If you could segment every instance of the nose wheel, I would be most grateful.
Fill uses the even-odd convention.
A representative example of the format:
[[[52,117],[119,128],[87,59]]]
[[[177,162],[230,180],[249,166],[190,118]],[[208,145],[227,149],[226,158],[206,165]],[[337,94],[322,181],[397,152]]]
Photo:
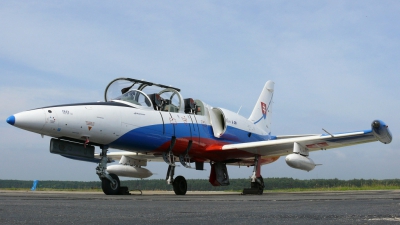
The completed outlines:
[[[127,191],[121,190],[120,181],[117,175],[115,174],[108,174],[107,171],[107,164],[109,160],[108,161],[107,152],[108,146],[101,146],[101,150],[102,149],[100,162],[96,168],[96,173],[99,177],[102,182],[102,188],[103,192],[107,195],[117,195],[125,192]]]
[[[109,176],[113,179],[114,183],[114,185],[109,179],[105,178],[101,179],[102,183],[102,188],[103,192],[107,195],[118,195],[119,193],[120,185],[120,181],[117,175],[113,174],[109,174]]]

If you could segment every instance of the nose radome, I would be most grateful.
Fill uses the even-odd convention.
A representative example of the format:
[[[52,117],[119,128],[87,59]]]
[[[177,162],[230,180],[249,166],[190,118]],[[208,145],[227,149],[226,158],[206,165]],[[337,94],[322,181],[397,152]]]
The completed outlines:
[[[9,116],[6,121],[7,121],[8,124],[13,125],[15,124],[15,119],[14,115],[10,116]]]
[[[11,116],[7,119],[7,122],[12,125],[19,128],[34,132],[38,132],[42,130],[45,123],[45,114],[43,110],[41,109],[34,109],[36,110],[31,110],[18,113]]]

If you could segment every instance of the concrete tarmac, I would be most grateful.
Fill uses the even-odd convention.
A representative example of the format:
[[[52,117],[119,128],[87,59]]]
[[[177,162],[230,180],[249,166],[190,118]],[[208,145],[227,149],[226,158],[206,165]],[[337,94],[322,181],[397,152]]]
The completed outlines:
[[[134,195],[112,196],[107,196],[102,193],[84,192],[52,192],[8,191],[0,190],[0,224],[262,224],[380,224],[400,224],[400,190],[368,191],[275,193],[277,192],[267,192],[262,195],[241,195],[237,193],[213,192],[189,192],[184,196],[177,196],[170,192],[150,192],[144,191],[142,196],[138,191]]]

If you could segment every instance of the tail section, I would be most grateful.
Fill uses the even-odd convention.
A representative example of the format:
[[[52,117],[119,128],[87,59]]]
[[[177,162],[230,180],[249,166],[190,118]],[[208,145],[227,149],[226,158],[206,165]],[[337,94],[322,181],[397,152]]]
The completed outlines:
[[[249,119],[252,122],[262,130],[268,133],[270,133],[271,118],[272,112],[272,103],[274,88],[274,82],[270,81],[267,81],[264,87],[250,116]]]

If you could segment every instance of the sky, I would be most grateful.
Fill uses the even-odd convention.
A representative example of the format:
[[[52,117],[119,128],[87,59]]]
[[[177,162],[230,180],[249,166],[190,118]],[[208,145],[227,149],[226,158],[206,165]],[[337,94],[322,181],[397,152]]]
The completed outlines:
[[[400,115],[399,85],[400,57],[400,1],[393,1],[208,1],[0,1],[0,119],[0,138],[1,148],[0,179],[98,181],[95,171],[96,164],[71,160],[49,152],[49,138],[13,127],[6,123],[7,117],[22,111],[45,106],[81,102],[102,101],[105,86],[116,77],[129,77],[179,87],[183,96],[202,100],[212,106],[228,109],[248,118],[266,81],[275,81],[275,88],[272,118],[272,135],[323,134],[322,127],[331,133],[370,129],[371,122],[376,118],[387,122],[393,134],[393,142],[387,145],[377,142],[325,151],[312,152],[309,157],[321,165],[309,172],[293,169],[286,165],[283,157],[274,163],[262,166],[262,177],[291,177],[297,179],[385,179],[400,178]],[[209,179],[210,165],[205,165],[206,172],[177,167],[175,175],[184,175],[188,179]],[[230,178],[249,178],[253,168],[228,166]],[[156,174],[150,178],[164,179],[167,169],[166,163],[149,163],[147,168]]]

